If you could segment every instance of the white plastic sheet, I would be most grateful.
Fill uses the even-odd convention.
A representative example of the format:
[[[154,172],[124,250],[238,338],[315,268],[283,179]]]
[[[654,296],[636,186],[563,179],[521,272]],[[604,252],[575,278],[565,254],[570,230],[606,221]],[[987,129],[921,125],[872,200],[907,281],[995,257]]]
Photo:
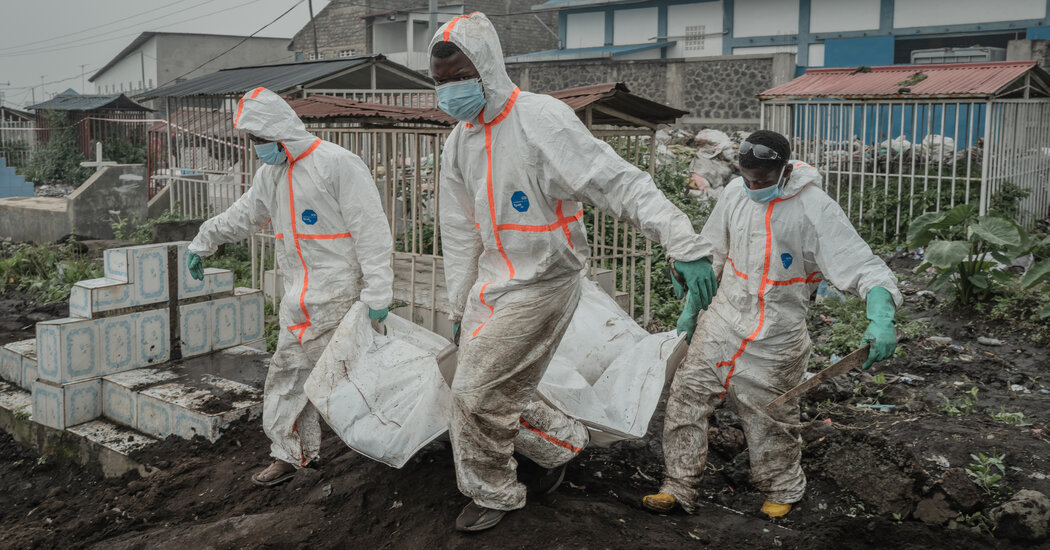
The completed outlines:
[[[585,279],[579,304],[572,321],[538,388],[538,394],[554,407],[584,423],[591,430],[592,444],[603,445],[619,439],[638,438],[644,436],[658,403],[665,383],[670,380],[684,357],[686,346],[684,339],[671,332],[650,334],[640,327],[616,303],[593,282]]]
[[[436,356],[450,343],[444,338],[393,314],[387,317],[384,336],[373,330],[365,303],[357,302],[346,314],[305,385],[306,394],[325,420],[347,445],[363,455],[396,468],[401,468],[417,451],[447,430],[451,413],[449,388],[439,370]]]

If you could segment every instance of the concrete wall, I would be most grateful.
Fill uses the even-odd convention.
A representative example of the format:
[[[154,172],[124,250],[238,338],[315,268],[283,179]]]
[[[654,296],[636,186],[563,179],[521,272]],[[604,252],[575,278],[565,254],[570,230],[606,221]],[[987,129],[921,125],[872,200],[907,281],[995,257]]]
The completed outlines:
[[[97,172],[68,197],[68,206],[73,232],[78,235],[103,239],[113,239],[113,232],[110,225],[115,217],[142,220],[147,218],[148,191],[144,164],[109,166]]]
[[[1037,61],[1038,65],[1045,70],[1050,70],[1050,40],[1025,40],[1013,40],[1008,43],[1007,56],[1007,61],[1028,61],[1032,60]]]
[[[190,79],[226,68],[271,64],[293,61],[294,57],[287,49],[290,40],[282,38],[250,38],[237,47],[189,74],[185,74],[202,63],[216,56],[240,42],[244,37],[208,35],[159,35],[157,48],[158,86],[173,82],[175,78]]]
[[[794,78],[794,55],[779,54],[770,56],[743,56],[611,62],[607,60],[592,60],[512,64],[507,67],[511,77],[522,89],[535,92],[547,92],[573,87],[616,81],[625,82],[634,94],[691,112],[680,120],[678,126],[695,129],[709,127],[730,130],[758,128],[760,110],[756,94]]]
[[[71,233],[71,223],[67,209],[67,200],[63,198],[25,197],[0,199],[0,238],[10,238],[16,241],[24,241],[40,243],[54,242],[63,236]]]
[[[333,0],[315,16],[318,49],[325,59],[335,59],[341,50],[352,50],[356,53],[373,53],[371,46],[371,30],[361,16],[389,10],[415,8],[426,5],[426,1],[414,0]],[[545,29],[531,13],[491,18],[500,36],[505,55],[514,55],[557,48],[556,36]],[[479,11],[487,14],[526,13],[529,5],[515,0],[451,0],[439,2],[439,6],[462,4],[464,13]],[[314,36],[312,27],[307,23],[293,38],[288,47],[293,52],[300,53],[304,61],[314,48]],[[553,12],[543,12],[537,15],[557,34],[557,14]]]
[[[113,239],[113,232],[110,224],[116,217],[146,220],[148,191],[145,181],[145,165],[119,165],[107,167],[96,173],[67,198],[23,197],[0,199],[0,238],[10,238],[16,241],[48,243],[72,233],[82,236],[103,239]]]
[[[158,37],[154,36],[143,44],[135,51],[126,56],[95,79],[93,83],[97,94],[105,94],[148,89],[157,85],[157,49]]]

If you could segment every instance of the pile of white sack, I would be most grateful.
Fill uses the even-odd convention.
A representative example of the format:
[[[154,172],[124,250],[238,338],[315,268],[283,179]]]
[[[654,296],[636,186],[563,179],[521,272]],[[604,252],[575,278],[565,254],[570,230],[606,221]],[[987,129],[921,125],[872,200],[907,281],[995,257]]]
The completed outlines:
[[[306,394],[328,424],[349,447],[366,456],[396,468],[402,467],[416,452],[448,430],[451,409],[449,383],[439,367],[438,359],[451,343],[444,338],[391,313],[384,324],[384,334],[377,333],[367,315],[367,306],[359,302],[349,310],[307,381]],[[584,278],[581,298],[574,317],[538,389],[539,397],[589,427],[593,446],[622,439],[643,437],[665,386],[685,356],[686,342],[673,332],[650,334],[636,324],[618,304],[591,281]]]

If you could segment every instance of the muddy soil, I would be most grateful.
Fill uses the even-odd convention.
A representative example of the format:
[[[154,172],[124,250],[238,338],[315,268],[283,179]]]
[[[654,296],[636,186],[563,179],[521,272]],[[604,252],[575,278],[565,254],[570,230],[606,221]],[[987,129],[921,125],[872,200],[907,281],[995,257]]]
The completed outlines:
[[[31,338],[35,338],[35,323],[68,316],[68,304],[64,303],[48,304],[42,304],[32,296],[13,290],[0,295],[0,345]]]
[[[257,421],[234,426],[217,444],[171,439],[141,452],[138,458],[160,470],[145,480],[133,474],[115,480],[58,459],[39,457],[0,434],[0,546],[14,548],[84,547],[109,549],[167,547],[232,548],[664,548],[701,547],[720,548],[980,549],[1041,547],[997,538],[977,518],[1018,490],[1033,489],[1050,495],[1050,398],[1046,348],[1024,341],[1023,334],[970,317],[930,308],[930,299],[912,293],[906,306],[912,317],[928,315],[932,333],[953,337],[950,345],[919,338],[900,343],[905,353],[865,373],[853,372],[811,394],[803,401],[803,466],[809,480],[806,496],[786,518],[770,522],[757,512],[763,498],[748,481],[748,457],[736,415],[729,409],[718,410],[712,421],[710,462],[702,485],[705,502],[696,515],[648,513],[639,504],[642,496],[658,489],[661,469],[662,405],[645,439],[585,451],[569,467],[564,485],[550,496],[530,495],[526,509],[509,514],[495,530],[472,535],[456,533],[453,520],[467,500],[458,493],[448,443],[433,442],[401,470],[394,470],[349,451],[332,433],[326,433],[319,464],[299,471],[292,482],[268,490],[250,485],[249,476],[269,462],[267,441]],[[953,486],[943,478],[966,484],[974,453],[1004,455],[1005,479],[987,490]],[[965,516],[925,523],[915,515],[940,490],[960,501],[969,495]],[[940,411],[946,399],[958,404],[976,386],[979,392],[969,414],[952,418]],[[993,419],[988,412],[1022,412],[1024,425],[1012,425]],[[25,314],[22,306],[0,310],[0,321],[17,319]],[[526,483],[540,472],[523,459],[519,474]],[[1000,337],[1006,345],[986,347],[975,343],[976,336]]]

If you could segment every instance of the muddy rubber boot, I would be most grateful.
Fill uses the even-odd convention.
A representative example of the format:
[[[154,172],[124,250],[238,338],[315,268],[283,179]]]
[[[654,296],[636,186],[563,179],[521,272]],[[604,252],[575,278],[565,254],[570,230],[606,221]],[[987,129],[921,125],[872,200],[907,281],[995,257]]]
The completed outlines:
[[[761,511],[771,518],[777,518],[782,517],[789,513],[792,508],[792,504],[782,504],[774,503],[768,500],[766,500],[762,506]]]
[[[642,502],[643,506],[650,510],[658,512],[668,512],[674,509],[677,503],[675,497],[669,494],[661,492],[643,497]]]
[[[280,460],[276,460],[265,469],[251,476],[251,481],[256,485],[266,487],[271,487],[292,479],[295,475],[296,471],[294,466]]]
[[[470,502],[464,508],[456,521],[456,529],[460,531],[469,532],[474,532],[486,530],[493,527],[499,523],[507,512],[504,511],[486,508]]]

